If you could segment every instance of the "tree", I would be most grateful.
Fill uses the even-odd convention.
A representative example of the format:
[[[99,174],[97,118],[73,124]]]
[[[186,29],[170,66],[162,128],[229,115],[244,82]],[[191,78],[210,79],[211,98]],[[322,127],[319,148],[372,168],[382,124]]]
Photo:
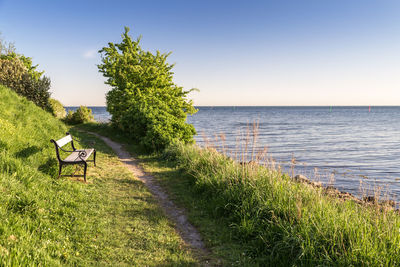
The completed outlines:
[[[35,70],[36,66],[32,66],[32,64],[22,61],[30,58],[22,58],[15,54],[10,55],[0,55],[0,84],[4,85],[12,89],[21,95],[34,102],[35,104],[44,109],[50,111],[51,109],[49,101],[50,95],[50,85],[51,83],[49,78],[45,76],[41,77],[42,73]]]
[[[37,70],[38,65],[33,65],[32,59],[16,53],[14,45],[6,42],[0,38],[0,83],[12,89],[21,95],[32,101],[37,105],[46,110],[51,112],[51,107],[49,102],[50,96],[50,80],[47,76],[42,76],[44,72],[41,72]]]
[[[102,63],[98,65],[99,71],[107,78],[106,83],[113,87],[106,95],[107,109],[112,116],[112,123],[148,149],[158,150],[179,139],[185,143],[192,142],[195,131],[193,126],[186,123],[187,114],[193,114],[197,111],[193,106],[192,101],[187,99],[187,95],[191,90],[185,91],[174,83],[172,69],[174,65],[167,63],[167,59],[170,54],[163,54],[158,51],[154,54],[148,51],[144,51],[140,46],[141,36],[134,42],[129,35],[129,28],[125,26],[125,31],[122,35],[122,42],[117,44],[111,43],[101,49]]]

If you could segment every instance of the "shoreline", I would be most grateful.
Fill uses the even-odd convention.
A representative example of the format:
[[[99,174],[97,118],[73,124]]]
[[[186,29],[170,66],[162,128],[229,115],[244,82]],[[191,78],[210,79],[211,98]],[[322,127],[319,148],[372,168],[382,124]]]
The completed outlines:
[[[400,209],[396,207],[396,201],[389,199],[384,200],[380,200],[377,196],[366,196],[359,198],[353,194],[345,191],[341,191],[333,186],[325,186],[320,182],[316,182],[311,180],[303,175],[296,175],[293,180],[299,183],[305,184],[317,189],[320,188],[323,190],[326,195],[340,199],[344,201],[352,201],[360,205],[375,205],[380,208],[389,209],[393,209],[400,213]]]
[[[258,112],[241,112],[233,114],[219,111],[226,107],[222,107],[216,111],[200,111],[187,121],[196,127],[198,134],[195,138],[198,144],[202,144],[201,130],[209,134],[213,140],[215,133],[226,132],[226,144],[232,151],[235,145],[235,138],[234,133],[241,129],[245,132],[246,120],[251,121],[256,117],[260,118],[259,144],[271,144],[270,151],[274,157],[284,162],[290,161],[292,151],[300,162],[296,167],[300,173],[312,179],[322,181],[325,185],[329,184],[329,177],[332,172],[335,177],[335,186],[338,190],[348,192],[362,199],[364,193],[359,190],[361,180],[365,190],[372,195],[375,187],[381,187],[384,194],[389,194],[390,198],[398,202],[400,201],[400,185],[395,179],[400,176],[400,168],[395,160],[399,149],[393,142],[397,140],[384,137],[399,129],[395,127],[388,132],[381,127],[373,127],[377,122],[379,126],[386,123],[391,114],[398,114],[398,108],[372,109],[371,114],[367,110],[354,109],[354,114],[338,108],[337,112],[330,113],[322,108],[315,111],[306,112],[303,117],[299,117],[302,113],[294,108],[289,112],[284,109],[276,115],[253,108]],[[318,169],[319,178],[314,175],[314,168]],[[324,121],[323,125],[317,126],[320,121]],[[353,125],[358,132],[352,131]],[[316,123],[309,124],[310,120]],[[334,122],[338,117],[338,123]]]
[[[239,262],[243,264],[265,264],[303,265],[307,263],[326,265],[333,263],[344,265],[358,265],[362,263],[369,265],[391,264],[400,262],[400,257],[394,252],[398,249],[400,221],[399,212],[390,205],[383,205],[370,201],[363,202],[349,193],[342,192],[332,187],[322,187],[320,183],[310,181],[303,176],[292,179],[289,175],[259,167],[255,164],[243,164],[228,158],[214,149],[208,149],[193,145],[176,144],[160,154],[150,155],[143,153],[130,139],[114,129],[99,124],[82,126],[84,130],[97,132],[125,145],[128,151],[135,154],[147,173],[151,173],[170,194],[172,200],[187,211],[188,219],[199,231],[211,253],[219,252],[218,257],[229,262]],[[227,254],[221,251],[232,251]],[[293,252],[288,256],[288,250]]]
[[[316,181],[303,174],[298,174],[295,176],[301,176],[300,182],[310,185],[314,186],[316,188],[323,188],[326,192],[327,195],[335,196],[340,199],[350,200],[355,202],[361,205],[371,205],[378,204],[379,206],[392,207],[400,212],[400,207],[397,203],[397,200],[386,198],[382,201],[382,197],[375,194],[375,189],[373,189],[372,194],[369,194],[357,196],[357,194],[347,191],[346,187],[339,188],[333,185],[325,185],[320,181]],[[229,157],[222,152],[215,148],[219,146],[222,147],[223,145],[214,146],[214,144],[208,146],[205,142],[203,146],[196,144],[201,148],[212,148],[217,150],[217,152]],[[110,122],[100,122],[96,121],[96,124],[104,125],[108,126]],[[244,163],[238,161],[239,165]],[[366,177],[361,174],[357,176],[361,176]],[[290,163],[286,164],[289,166]],[[231,156],[230,158],[234,160]],[[297,181],[296,178],[293,179]],[[342,175],[344,177],[346,176]]]

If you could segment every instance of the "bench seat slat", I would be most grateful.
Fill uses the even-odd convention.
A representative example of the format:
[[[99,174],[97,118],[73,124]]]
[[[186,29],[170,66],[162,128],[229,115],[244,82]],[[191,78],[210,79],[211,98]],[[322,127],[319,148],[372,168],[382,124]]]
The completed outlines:
[[[72,141],[72,139],[71,135],[68,135],[56,141],[57,145],[60,147],[61,147]]]
[[[63,160],[66,162],[77,162],[86,161],[89,156],[93,153],[94,149],[84,149],[82,150],[77,150],[73,152]],[[86,156],[81,158],[79,157],[79,153],[81,152],[84,151],[86,152]]]

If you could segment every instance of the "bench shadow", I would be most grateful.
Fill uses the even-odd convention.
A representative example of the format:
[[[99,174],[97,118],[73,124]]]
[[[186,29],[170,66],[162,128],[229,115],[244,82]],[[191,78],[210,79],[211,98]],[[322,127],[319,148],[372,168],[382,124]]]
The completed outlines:
[[[43,164],[41,164],[38,168],[39,171],[52,177],[57,177],[58,175],[58,161],[54,158],[48,157],[47,161]]]
[[[28,158],[28,157],[41,151],[44,148],[41,148],[37,146],[29,146],[15,153],[15,157],[20,158]]]
[[[0,149],[6,149],[7,147],[7,143],[4,142],[0,140]]]

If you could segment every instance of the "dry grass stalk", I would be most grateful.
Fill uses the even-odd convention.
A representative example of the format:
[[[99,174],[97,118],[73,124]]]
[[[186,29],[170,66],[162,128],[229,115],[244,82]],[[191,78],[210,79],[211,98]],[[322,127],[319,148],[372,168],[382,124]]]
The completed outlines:
[[[222,154],[231,158],[240,164],[243,177],[251,177],[256,174],[258,166],[263,166],[272,171],[276,171],[280,176],[283,172],[283,168],[268,152],[267,146],[261,147],[258,146],[259,130],[259,121],[255,121],[251,124],[247,123],[244,131],[239,130],[235,138],[235,147],[233,152],[229,150],[226,141],[227,139],[224,133],[215,134],[215,135],[212,141],[202,132],[201,134],[205,148],[215,149],[223,153]],[[386,190],[384,192],[382,186],[376,186],[376,184],[372,187],[360,179],[359,194],[360,199],[367,200],[373,203],[383,202],[382,201],[393,204],[390,196],[388,186],[386,186]],[[334,188],[335,180],[335,172],[331,172],[321,173],[319,169],[315,167],[306,177],[308,177],[313,181],[318,183],[322,180],[327,181],[327,188]],[[297,162],[293,153],[290,162],[290,175],[293,179],[295,177]]]

